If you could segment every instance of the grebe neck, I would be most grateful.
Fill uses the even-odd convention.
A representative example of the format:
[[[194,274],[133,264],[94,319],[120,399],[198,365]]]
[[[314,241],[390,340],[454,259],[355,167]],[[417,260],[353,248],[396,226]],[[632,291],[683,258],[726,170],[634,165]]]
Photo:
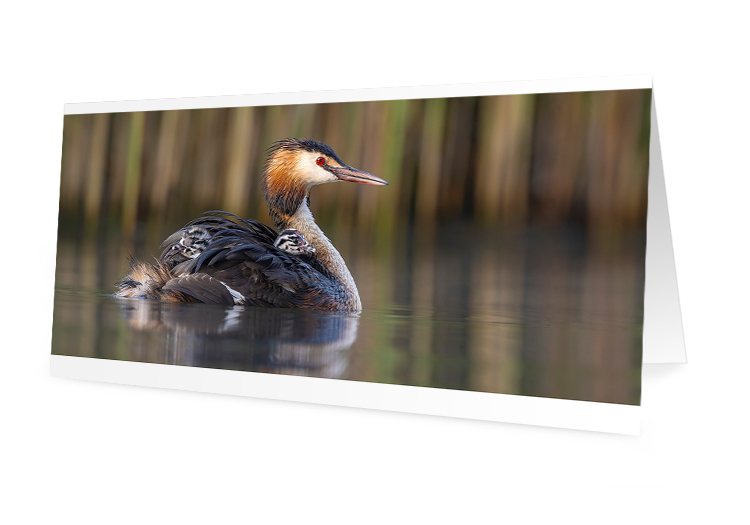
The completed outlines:
[[[346,292],[348,309],[361,311],[361,302],[355,282],[343,258],[316,223],[308,205],[307,199],[305,199],[294,214],[282,220],[274,221],[276,226],[279,230],[290,229],[295,229],[302,233],[308,243],[315,248],[315,256],[324,268],[334,276],[342,285]]]

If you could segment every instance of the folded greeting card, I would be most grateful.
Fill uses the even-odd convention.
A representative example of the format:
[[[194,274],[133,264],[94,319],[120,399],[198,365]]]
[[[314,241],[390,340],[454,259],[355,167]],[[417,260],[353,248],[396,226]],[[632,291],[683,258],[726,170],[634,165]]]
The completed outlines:
[[[625,433],[638,433],[642,362],[685,362],[665,190],[650,77],[622,77],[67,105],[65,111],[51,371],[53,376],[450,416]]]

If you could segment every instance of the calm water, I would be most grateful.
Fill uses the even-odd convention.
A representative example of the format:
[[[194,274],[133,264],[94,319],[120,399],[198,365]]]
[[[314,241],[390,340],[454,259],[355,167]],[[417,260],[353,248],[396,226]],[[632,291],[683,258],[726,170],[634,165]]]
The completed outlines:
[[[61,227],[58,250],[52,352],[56,354],[376,382],[629,404],[640,404],[644,267],[644,238],[592,243],[582,232],[538,229],[501,233],[457,226],[436,231],[404,235],[379,247],[370,240],[327,230],[349,265],[361,294],[365,310],[358,316],[307,311],[186,304],[164,304],[152,301],[111,298],[115,283],[126,273],[128,252],[140,256],[159,253],[159,241],[181,224],[143,230],[139,243],[130,246],[121,241],[115,227],[86,232],[73,227]]]

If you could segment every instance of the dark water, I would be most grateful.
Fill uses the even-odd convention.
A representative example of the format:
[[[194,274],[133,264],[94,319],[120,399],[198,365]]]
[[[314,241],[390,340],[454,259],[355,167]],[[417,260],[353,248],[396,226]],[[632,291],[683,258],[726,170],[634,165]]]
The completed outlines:
[[[158,245],[173,227],[146,229],[138,245],[125,245],[114,228],[89,232],[63,226],[59,238],[52,350],[54,354],[297,375],[628,404],[640,404],[644,267],[644,238],[592,241],[579,231],[531,229],[500,233],[459,226],[402,235],[378,246],[373,240],[327,231],[345,257],[359,288],[365,310],[359,316],[306,311],[192,304],[164,304],[152,301],[111,298],[115,283],[127,271],[126,255],[159,253]]]

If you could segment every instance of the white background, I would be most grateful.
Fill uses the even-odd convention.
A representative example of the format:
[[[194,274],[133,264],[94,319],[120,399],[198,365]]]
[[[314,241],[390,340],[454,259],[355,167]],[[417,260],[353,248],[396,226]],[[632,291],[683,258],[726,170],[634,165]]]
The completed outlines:
[[[1,239],[0,456],[0,520],[4,523],[190,523],[277,522],[526,523],[570,521],[581,523],[735,523],[747,520],[748,416],[747,268],[749,105],[747,74],[748,33],[740,2],[703,5],[630,1],[606,5],[600,2],[432,3],[421,6],[403,1],[356,4],[347,2],[223,3],[165,2],[13,4],[2,8],[0,35],[3,110],[0,117]],[[651,365],[644,370],[643,435],[633,437],[52,379],[48,376],[63,103],[135,99],[653,73],[689,365]]]

